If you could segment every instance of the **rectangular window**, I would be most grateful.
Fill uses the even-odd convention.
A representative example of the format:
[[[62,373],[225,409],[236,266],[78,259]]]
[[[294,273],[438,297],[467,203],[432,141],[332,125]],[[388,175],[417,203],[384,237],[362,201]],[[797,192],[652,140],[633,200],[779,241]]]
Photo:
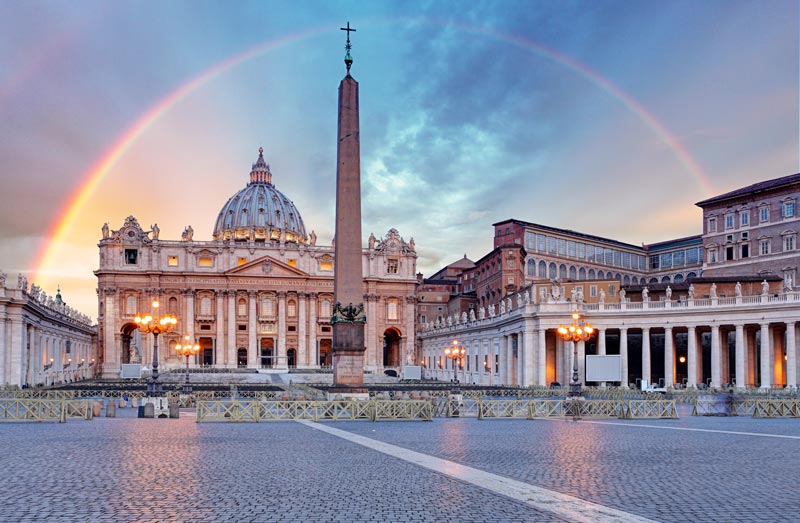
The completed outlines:
[[[792,199],[791,201],[785,201],[783,204],[783,217],[785,218],[794,217],[795,213],[795,203]]]
[[[566,240],[564,239],[558,239],[558,254],[562,256],[566,256]]]
[[[616,286],[614,285],[609,285],[608,289],[609,293],[609,296],[614,296],[616,292]]]
[[[605,264],[610,265],[614,264],[613,263],[613,251],[610,249],[605,249]]]
[[[729,229],[733,229],[734,227],[734,215],[732,214],[728,214],[726,215],[725,216],[725,226],[726,230]]]
[[[709,218],[708,221],[708,231],[709,233],[713,233],[717,232],[717,222],[716,218]]]
[[[387,260],[387,273],[390,274],[397,274],[398,272],[398,260],[394,259],[391,259]]]
[[[597,286],[595,285],[590,285],[589,289],[589,293],[590,297],[597,297]]]
[[[592,262],[594,262],[595,258],[595,246],[591,245],[587,245],[586,248],[587,257],[587,261]]]
[[[421,315],[420,318],[420,322],[424,324],[427,323],[426,316],[427,315]]]
[[[138,262],[138,249],[125,249],[124,253],[125,257],[125,263],[131,265],[136,265]]]
[[[764,239],[759,241],[759,254],[762,255],[766,255],[770,254],[770,240],[768,239]]]
[[[784,241],[783,242],[784,246],[783,250],[786,251],[791,251],[795,250],[795,236],[793,235],[789,235],[784,237]]]
[[[499,355],[496,354],[495,357],[495,373],[499,373]]]
[[[514,278],[512,277],[508,277],[507,281],[509,285],[513,285],[514,283]]]
[[[246,331],[247,329],[247,325],[245,324],[241,324],[236,327],[238,327],[238,331]]]
[[[200,256],[198,259],[198,266],[201,267],[213,267],[213,258],[209,256]]]
[[[239,266],[243,265],[247,263],[247,258],[245,257],[238,257],[237,262],[237,266]]]
[[[547,252],[551,254],[556,254],[557,244],[556,238],[547,236],[546,238],[547,244]]]
[[[750,257],[749,256],[749,244],[744,244],[742,245],[741,246],[741,257],[742,259]]]
[[[333,262],[329,261],[320,261],[319,264],[319,270],[322,271],[332,271],[333,269]]]
[[[717,261],[717,251],[714,249],[712,249],[708,251],[708,262],[711,263],[716,263]]]
[[[734,259],[734,247],[732,246],[727,246],[725,250],[725,257],[726,261],[733,261]]]
[[[687,265],[692,265],[700,263],[700,248],[692,248],[686,250],[686,261]]]
[[[651,269],[657,269],[660,267],[659,260],[659,256],[653,255],[654,256],[649,256],[650,268]]]
[[[615,250],[613,251],[614,257],[614,265],[618,267],[622,266],[622,252],[620,251]]]
[[[577,256],[580,260],[585,258],[585,244],[581,243],[577,243]]]
[[[740,211],[739,218],[740,216],[740,225],[741,227],[745,227],[749,226],[749,212],[750,211],[746,210],[744,211]]]
[[[761,223],[768,222],[769,220],[769,207],[767,206],[763,206],[759,208],[759,213],[760,221]]]
[[[171,267],[177,267],[178,265],[178,256],[168,256],[168,266]]]
[[[546,236],[541,234],[537,234],[536,237],[536,248],[538,252],[546,252]]]
[[[576,244],[574,241],[567,241],[567,255],[570,257],[575,258],[577,253]]]
[[[525,231],[525,245],[526,249],[531,250],[535,250],[536,246],[536,236],[533,232]]]
[[[211,325],[207,324],[204,324],[200,325],[200,330],[203,331],[210,331],[211,329]]]
[[[623,267],[627,268],[631,268],[631,253],[627,252],[623,252]]]
[[[675,267],[683,267],[684,263],[685,251],[681,250],[682,251],[677,251],[673,253],[673,259],[672,259],[674,268]]]
[[[660,255],[660,266],[662,269],[671,268],[672,266],[672,253],[665,253]]]

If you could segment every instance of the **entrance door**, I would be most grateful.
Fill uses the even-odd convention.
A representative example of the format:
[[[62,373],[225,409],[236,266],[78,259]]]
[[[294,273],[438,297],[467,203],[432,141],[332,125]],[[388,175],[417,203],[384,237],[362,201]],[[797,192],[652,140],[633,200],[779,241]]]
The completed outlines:
[[[237,352],[237,366],[240,368],[247,368],[247,349],[243,348],[239,348]]]
[[[324,367],[332,365],[331,353],[332,339],[321,339],[319,343],[320,346],[319,351],[319,365]]]
[[[199,339],[199,344],[201,348],[200,357],[200,363],[204,366],[213,366],[215,362],[214,361],[214,355],[213,342],[212,338],[207,337],[203,337]]]
[[[294,349],[289,349],[287,352],[288,368],[292,368],[296,367],[296,350]]]
[[[394,328],[391,328],[386,330],[384,334],[383,353],[383,367],[398,367],[400,364],[400,334],[398,330]]]
[[[260,357],[260,368],[271,368],[273,365],[274,343],[274,338],[261,338]]]

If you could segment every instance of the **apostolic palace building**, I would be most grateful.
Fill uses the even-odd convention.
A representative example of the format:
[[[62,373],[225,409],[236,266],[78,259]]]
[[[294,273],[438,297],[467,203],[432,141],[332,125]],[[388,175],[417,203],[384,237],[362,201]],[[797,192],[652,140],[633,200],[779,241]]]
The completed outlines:
[[[181,239],[160,239],[157,224],[145,231],[134,217],[128,217],[118,230],[103,227],[98,271],[99,329],[98,336],[104,377],[119,377],[121,363],[140,362],[148,366],[152,352],[152,336],[141,336],[134,323],[134,316],[151,312],[151,300],[158,298],[161,313],[173,314],[179,319],[175,332],[161,336],[161,367],[179,367],[184,360],[171,349],[187,335],[202,347],[195,364],[228,368],[273,369],[313,369],[331,365],[332,328],[329,322],[333,307],[334,245],[319,245],[314,230],[308,232],[298,209],[273,183],[271,170],[260,150],[246,186],[226,201],[220,210],[211,241],[196,241],[191,226],[184,231]],[[415,348],[415,316],[416,256],[413,238],[407,242],[392,228],[380,239],[371,236],[362,256],[364,302],[367,318],[365,370],[376,372],[399,367]]]
[[[669,386],[795,387],[798,382],[798,323],[800,319],[800,292],[795,285],[800,257],[797,241],[800,173],[755,184],[696,203],[703,211],[702,234],[655,244],[638,246],[598,236],[512,219],[494,223],[494,249],[476,262],[464,257],[423,281],[417,293],[420,355],[427,377],[476,383],[536,386],[570,382],[573,353],[572,342],[563,342],[555,332],[561,324],[570,324],[570,313],[577,309],[597,331],[588,342],[578,342],[579,377],[583,383],[585,354],[620,354],[623,386],[645,383]],[[463,360],[446,357],[445,349],[455,344],[466,349]]]

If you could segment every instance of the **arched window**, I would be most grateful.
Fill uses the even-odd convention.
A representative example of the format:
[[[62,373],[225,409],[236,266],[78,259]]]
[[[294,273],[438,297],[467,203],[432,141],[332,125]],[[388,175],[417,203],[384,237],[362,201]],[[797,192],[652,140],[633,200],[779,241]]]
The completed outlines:
[[[691,272],[686,275],[687,280],[688,279],[692,278],[696,278],[697,277],[696,273],[692,272]]]
[[[684,278],[682,274],[676,274],[674,277],[674,282],[676,283],[683,282],[684,280]]]
[[[387,301],[387,320],[398,320],[398,305],[396,299],[391,299]]]
[[[557,269],[556,264],[551,262],[549,266],[549,278],[554,279],[558,278],[557,277]]]
[[[201,298],[200,309],[200,315],[206,316],[210,316],[212,313],[212,305],[211,300],[208,296]]]
[[[566,279],[567,277],[567,270],[566,265],[562,264],[559,267],[559,278],[562,279]]]
[[[590,269],[588,272],[588,279],[591,280],[595,280],[596,278],[595,271],[594,269]]]
[[[530,258],[527,262],[527,275],[530,276],[535,276],[536,265],[534,259]]]
[[[604,271],[600,270],[597,273],[597,279],[605,279],[605,275]]]
[[[569,278],[573,279],[573,280],[577,279],[577,272],[576,267],[572,266],[570,266],[569,271]]]
[[[651,278],[649,281],[650,284],[658,283],[658,279],[656,278]]]
[[[331,302],[326,299],[321,302],[321,315],[323,318],[327,318],[331,316]]]
[[[241,297],[238,301],[238,310],[237,312],[238,316],[242,317],[247,316],[247,303],[245,299]]]
[[[585,280],[586,278],[586,271],[583,267],[579,269],[578,274],[578,279],[581,280]]]
[[[241,212],[241,216],[239,224],[241,226],[248,226],[248,218],[247,211],[248,210],[244,209]]]
[[[630,277],[629,275],[625,275],[623,279],[624,286],[625,285],[629,285],[630,283]]]
[[[296,317],[297,315],[297,306],[296,301],[292,299],[287,302],[287,316],[290,317]]]
[[[177,314],[178,312],[178,301],[176,297],[170,297],[168,301],[168,313],[173,314]]]
[[[538,276],[542,278],[546,278],[547,276],[547,265],[545,261],[541,259],[539,263]]]
[[[136,308],[137,310],[136,302],[136,298],[134,295],[130,295],[127,297],[126,306],[126,313],[130,315],[136,314]]]
[[[664,276],[661,281],[663,283],[670,283],[671,281],[670,276]]]
[[[621,281],[622,279],[622,277],[620,273],[616,273],[614,277],[617,281]]]

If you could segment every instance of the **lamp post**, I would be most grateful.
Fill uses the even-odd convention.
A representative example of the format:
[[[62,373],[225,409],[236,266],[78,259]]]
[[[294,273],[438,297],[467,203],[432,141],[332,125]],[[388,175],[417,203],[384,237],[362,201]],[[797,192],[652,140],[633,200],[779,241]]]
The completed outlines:
[[[453,339],[453,347],[445,347],[445,356],[453,361],[453,373],[454,383],[458,383],[457,371],[459,365],[463,366],[463,361],[465,357],[466,349],[463,347],[459,347],[457,339]],[[466,375],[465,380],[466,382]]]
[[[560,325],[556,331],[563,341],[573,342],[573,366],[572,379],[569,388],[569,397],[579,397],[582,393],[582,385],[579,380],[578,369],[577,343],[582,341],[584,342],[590,339],[594,332],[594,328],[582,320],[579,312],[576,311],[572,313],[572,323],[566,326]]]
[[[157,299],[153,299],[152,304],[153,312],[144,316],[136,315],[134,321],[141,332],[146,333],[152,333],[154,338],[153,349],[152,374],[147,386],[147,392],[149,397],[158,397],[163,395],[163,391],[162,386],[158,378],[158,336],[161,334],[171,332],[177,323],[177,319],[174,315],[168,314],[162,317],[158,313],[159,303]]]
[[[192,390],[189,378],[189,357],[192,355],[196,355],[200,350],[200,346],[196,343],[192,346],[189,335],[184,335],[185,345],[177,344],[175,347],[176,352],[180,355],[184,356],[186,361],[186,367],[185,382],[183,388],[183,394],[191,394]]]

